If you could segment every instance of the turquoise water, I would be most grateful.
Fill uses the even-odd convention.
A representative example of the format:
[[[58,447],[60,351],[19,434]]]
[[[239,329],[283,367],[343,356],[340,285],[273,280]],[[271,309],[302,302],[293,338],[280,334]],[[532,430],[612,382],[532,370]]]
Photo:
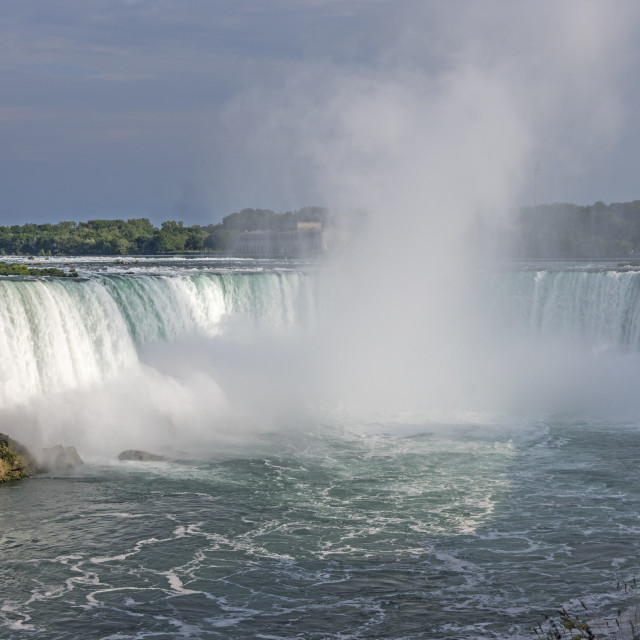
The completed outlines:
[[[318,428],[302,435],[267,435],[232,451],[219,451],[203,462],[90,464],[76,474],[37,478],[0,488],[3,593],[0,615],[4,638],[481,638],[529,638],[533,624],[561,604],[580,610],[579,599],[597,613],[634,601],[615,591],[616,581],[636,576],[640,551],[640,433],[636,426],[556,422],[523,426],[458,426]]]
[[[312,383],[323,388],[286,349],[306,355],[328,306],[314,266],[263,261],[157,261],[122,267],[106,259],[80,261],[80,281],[0,280],[0,428],[35,447],[58,442],[77,445],[87,464],[77,469],[0,486],[0,639],[249,638],[532,638],[534,624],[561,605],[597,617],[634,605],[635,591],[615,588],[640,576],[640,429],[635,406],[639,325],[637,270],[615,266],[534,266],[478,275],[483,314],[473,315],[474,336],[483,334],[496,359],[460,359],[481,390],[512,384],[517,390],[500,411],[439,411],[442,420],[406,405],[367,414],[317,395],[304,411],[300,391]],[[173,461],[152,463],[118,462],[117,451],[139,445],[156,450],[167,445]],[[442,365],[428,362],[409,371],[417,390],[430,384],[419,376]]]

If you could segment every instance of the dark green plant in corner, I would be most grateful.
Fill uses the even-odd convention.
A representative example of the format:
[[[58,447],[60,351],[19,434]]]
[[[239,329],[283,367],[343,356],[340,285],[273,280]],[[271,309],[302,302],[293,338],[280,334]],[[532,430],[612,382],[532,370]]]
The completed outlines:
[[[617,609],[616,615],[604,618],[599,618],[590,615],[590,611],[583,601],[579,601],[583,610],[578,614],[571,613],[564,607],[557,610],[557,616],[553,617],[545,616],[545,623],[538,622],[533,628],[537,638],[546,638],[550,640],[640,640],[640,624],[638,620],[638,607],[636,606],[623,610]],[[637,585],[635,577],[631,583],[618,583],[615,589],[619,590],[623,588],[625,594],[630,589],[635,589]]]

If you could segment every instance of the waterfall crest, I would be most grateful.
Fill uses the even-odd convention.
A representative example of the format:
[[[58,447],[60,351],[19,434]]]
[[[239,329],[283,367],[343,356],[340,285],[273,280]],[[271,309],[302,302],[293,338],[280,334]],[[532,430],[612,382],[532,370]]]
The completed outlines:
[[[599,271],[560,271],[540,270],[504,272],[488,275],[480,292],[489,311],[487,318],[493,331],[540,341],[552,339],[579,343],[586,349],[606,349],[624,352],[640,352],[640,272],[611,270]]]

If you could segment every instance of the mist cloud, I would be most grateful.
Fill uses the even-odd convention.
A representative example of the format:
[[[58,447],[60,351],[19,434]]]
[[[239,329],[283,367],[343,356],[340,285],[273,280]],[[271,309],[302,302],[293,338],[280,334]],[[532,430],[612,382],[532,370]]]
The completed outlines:
[[[290,65],[288,77],[279,84],[255,85],[235,102],[224,120],[228,140],[241,141],[236,154],[245,164],[232,164],[227,185],[250,195],[274,191],[294,201],[303,190],[346,211],[363,207],[370,216],[365,239],[342,264],[334,285],[337,301],[335,317],[325,327],[318,367],[326,372],[326,387],[336,398],[382,408],[464,407],[477,393],[504,401],[504,393],[514,395],[523,361],[495,351],[508,346],[484,342],[476,321],[484,312],[472,292],[478,258],[490,259],[474,230],[479,224],[497,233],[509,224],[509,213],[531,197],[535,162],[542,162],[552,187],[562,191],[562,183],[582,174],[622,134],[627,114],[624,80],[631,71],[639,16],[632,3],[622,3],[614,13],[605,2],[521,3],[464,2],[452,5],[403,5],[406,29],[364,64],[327,61]],[[490,362],[502,358],[504,366],[490,367]]]

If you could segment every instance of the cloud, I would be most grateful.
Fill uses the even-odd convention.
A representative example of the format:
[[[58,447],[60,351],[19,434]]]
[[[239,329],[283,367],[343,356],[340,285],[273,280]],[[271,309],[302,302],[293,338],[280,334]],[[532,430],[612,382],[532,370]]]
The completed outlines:
[[[191,0],[179,3],[159,0],[42,3],[36,0],[8,0],[0,5],[0,77],[3,87],[2,113],[24,112],[24,125],[16,118],[0,120],[0,136],[16,149],[30,149],[28,157],[50,158],[55,145],[58,170],[66,173],[69,183],[79,182],[100,188],[101,164],[109,165],[115,152],[141,176],[140,189],[171,183],[173,194],[185,181],[209,174],[212,218],[249,205],[293,209],[310,203],[331,204],[336,190],[318,177],[318,163],[327,164],[311,140],[320,126],[349,126],[347,122],[328,124],[341,99],[350,114],[349,84],[355,101],[366,99],[365,83],[379,88],[372,107],[381,109],[380,88],[396,93],[396,105],[387,104],[386,133],[376,126],[371,144],[383,135],[403,137],[389,118],[413,116],[402,111],[400,93],[416,79],[415,92],[428,99],[426,82],[446,82],[448,72],[460,69],[505,87],[543,160],[550,197],[578,201],[595,197],[605,200],[619,192],[632,193],[635,181],[625,168],[637,164],[640,130],[634,109],[637,63],[637,10],[634,2],[618,2],[614,12],[606,2],[514,2],[470,1],[455,3],[377,0],[243,2]],[[28,214],[37,204],[38,176],[33,173],[34,189],[28,194],[17,191],[14,177],[2,184],[4,210]],[[146,199],[124,184],[109,190],[113,211]],[[40,207],[79,212],[61,190]],[[153,211],[139,211],[153,218],[171,213],[173,198],[164,208],[155,202]],[[616,142],[623,128],[634,134]],[[331,152],[347,153],[343,143]],[[3,167],[6,176],[19,169]],[[88,163],[76,157],[80,149]]]

